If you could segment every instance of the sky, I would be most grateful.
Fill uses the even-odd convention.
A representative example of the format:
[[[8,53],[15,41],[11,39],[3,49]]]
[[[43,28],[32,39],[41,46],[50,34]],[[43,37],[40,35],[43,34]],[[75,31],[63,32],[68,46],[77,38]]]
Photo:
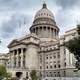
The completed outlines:
[[[0,0],[0,41],[1,39],[0,48],[0,53],[7,53],[9,51],[7,47],[10,42],[14,39],[20,38],[21,37],[30,33],[29,30],[30,26],[31,26],[34,19],[34,17],[37,11],[42,8],[42,5],[44,0]],[[55,19],[55,20],[57,24],[60,29],[60,35],[64,34],[66,30],[67,31],[68,30],[76,27],[76,25],[80,23],[80,0],[45,0],[48,7],[48,9],[49,9],[53,12]]]

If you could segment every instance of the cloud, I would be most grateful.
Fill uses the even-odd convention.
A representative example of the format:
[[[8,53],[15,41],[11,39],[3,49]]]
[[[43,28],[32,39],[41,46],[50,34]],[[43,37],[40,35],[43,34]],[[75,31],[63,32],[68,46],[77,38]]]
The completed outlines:
[[[36,0],[35,1],[31,0],[0,0],[0,10],[3,10],[1,11],[6,10],[17,10],[26,9],[33,8],[33,5],[34,7],[39,5],[40,1]],[[35,6],[35,4],[36,4],[36,5]]]
[[[79,21],[80,23],[80,13],[79,9],[77,9],[75,8],[74,10],[70,9],[64,10],[62,9],[58,10],[58,11],[55,16],[56,16],[56,20],[57,24],[60,29],[60,34],[63,35],[65,31],[69,30],[73,28],[75,28],[78,23]]]
[[[29,17],[25,15],[21,14],[16,14],[12,15],[10,19],[7,21],[2,23],[1,28],[0,26],[0,31],[1,37],[6,38],[12,37],[16,32],[17,30],[18,29],[27,24],[28,22],[29,24]]]
[[[80,0],[55,0],[55,1],[58,7],[59,6],[60,6],[64,9],[70,9],[74,7],[80,7]]]

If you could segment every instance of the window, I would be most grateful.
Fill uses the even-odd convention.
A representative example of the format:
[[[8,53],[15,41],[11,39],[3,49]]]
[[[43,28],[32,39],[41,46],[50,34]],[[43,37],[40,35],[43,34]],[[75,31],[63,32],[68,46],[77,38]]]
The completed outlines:
[[[60,61],[57,62],[60,63]]]
[[[60,77],[60,72],[58,72],[58,77]]]
[[[21,49],[18,49],[19,55],[21,53]]]
[[[26,52],[26,48],[24,48],[23,51],[24,54]]]
[[[42,61],[42,58],[40,58],[40,61]]]
[[[55,76],[56,78],[56,73]]]
[[[58,58],[60,58],[60,53],[58,51],[57,55],[58,53]]]
[[[28,72],[26,72],[26,77],[28,80]]]
[[[64,78],[66,76],[66,72],[64,70]]]
[[[45,58],[48,59],[48,57]]]
[[[58,58],[60,58],[60,55],[58,53]]]
[[[54,56],[54,60],[56,57],[57,56]]]
[[[42,63],[42,58],[40,58],[40,63]]]
[[[52,48],[49,49],[52,50]]]
[[[52,65],[50,67],[52,70]]]
[[[46,76],[48,77],[48,72],[46,72]]]
[[[49,58],[52,59],[52,57]]]
[[[42,69],[42,66],[40,66],[40,69]]]
[[[56,61],[53,62],[56,63]]]
[[[48,65],[46,68],[48,69]]]
[[[50,63],[52,63],[51,61]]]
[[[58,68],[60,68],[61,67],[59,63]]]
[[[42,77],[42,73],[40,71],[40,77]]]
[[[54,72],[54,76],[56,77],[56,72]]]
[[[21,62],[19,60],[18,64],[20,68],[21,66]]]
[[[56,65],[54,65],[54,68],[56,68]]]
[[[66,61],[64,64],[65,68],[66,66]]]
[[[25,67],[25,60],[23,60],[23,67]]]
[[[17,50],[14,50],[14,55],[18,54],[17,53]]]
[[[53,76],[51,71],[50,73],[50,77],[52,77]]]
[[[42,55],[39,56],[42,57]]]

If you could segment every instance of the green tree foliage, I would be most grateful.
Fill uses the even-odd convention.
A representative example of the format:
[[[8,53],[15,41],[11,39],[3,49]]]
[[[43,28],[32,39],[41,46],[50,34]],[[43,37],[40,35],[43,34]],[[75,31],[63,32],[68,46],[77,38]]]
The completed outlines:
[[[38,78],[36,70],[32,70],[30,74],[31,80],[37,80]]]
[[[65,45],[71,53],[73,53],[76,59],[77,60],[75,65],[76,67],[76,68],[80,69],[80,25],[77,25],[77,30],[78,36],[77,36],[74,38],[65,43]]]
[[[0,77],[6,77],[7,73],[5,66],[1,65],[0,66]]]
[[[7,79],[11,77],[11,74],[7,73],[7,71],[4,65],[0,65],[0,80],[3,80],[1,79],[6,78],[6,80],[9,80]]]

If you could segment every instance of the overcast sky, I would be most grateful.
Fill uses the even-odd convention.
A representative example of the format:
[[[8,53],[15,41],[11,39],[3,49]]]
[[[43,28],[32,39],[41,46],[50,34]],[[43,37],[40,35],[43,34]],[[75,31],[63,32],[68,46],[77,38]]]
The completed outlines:
[[[1,39],[0,48],[0,53],[4,53],[8,52],[8,50],[7,46],[13,39],[21,37],[28,34],[29,33],[29,29],[31,25],[35,15],[38,10],[42,8],[43,0],[0,0],[0,41]],[[60,29],[60,34],[64,34],[65,31],[73,28],[77,26],[75,25],[80,22],[80,0],[46,0],[46,3],[48,7],[53,13],[58,26]]]

